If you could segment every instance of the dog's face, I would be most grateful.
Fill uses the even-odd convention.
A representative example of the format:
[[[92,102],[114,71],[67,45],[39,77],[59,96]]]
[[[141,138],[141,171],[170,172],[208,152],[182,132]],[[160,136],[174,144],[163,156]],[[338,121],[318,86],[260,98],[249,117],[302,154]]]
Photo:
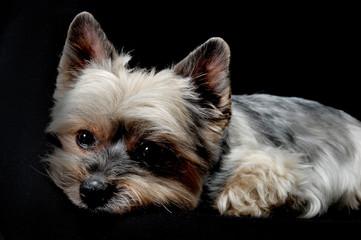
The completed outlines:
[[[230,87],[228,75],[229,57],[229,48],[222,39],[211,39],[197,49],[171,69],[167,69],[159,72],[133,69],[128,69],[127,64],[130,59],[128,55],[117,53],[94,18],[88,13],[81,13],[74,20],[70,26],[62,57],[58,69],[59,73],[54,98],[55,104],[52,110],[52,120],[46,132],[56,135],[60,143],[47,158],[49,175],[76,205],[94,210],[122,214],[135,208],[153,205],[167,206],[176,205],[183,209],[193,209],[197,204],[202,190],[203,180],[209,169],[218,159],[220,152],[220,141],[231,116]]]

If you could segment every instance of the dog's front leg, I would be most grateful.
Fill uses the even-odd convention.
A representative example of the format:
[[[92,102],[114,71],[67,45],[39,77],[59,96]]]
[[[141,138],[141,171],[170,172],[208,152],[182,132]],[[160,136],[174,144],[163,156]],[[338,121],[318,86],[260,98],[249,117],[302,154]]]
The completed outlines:
[[[270,148],[263,150],[245,149],[243,148],[235,149],[224,159],[225,166],[223,170],[229,174],[224,184],[214,202],[215,207],[219,210],[221,214],[240,216],[238,215],[264,216],[268,216],[273,208],[282,205],[290,198],[296,198],[298,192],[303,182],[299,174],[302,168],[298,163],[298,155],[283,150]]]

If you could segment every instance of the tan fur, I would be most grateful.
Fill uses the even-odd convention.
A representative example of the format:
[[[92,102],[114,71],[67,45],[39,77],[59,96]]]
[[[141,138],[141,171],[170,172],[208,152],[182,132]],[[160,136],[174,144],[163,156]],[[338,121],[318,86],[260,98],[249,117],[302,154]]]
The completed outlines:
[[[299,173],[300,165],[297,163],[299,155],[288,153],[282,150],[270,149],[252,149],[252,147],[244,147],[243,149],[239,148],[235,148],[232,153],[228,156],[234,162],[231,164],[232,174],[228,179],[222,191],[215,200],[215,206],[222,214],[231,215],[239,215],[268,216],[273,208],[282,205],[291,197],[298,196],[294,189],[299,189],[301,184],[300,179],[302,179]]]

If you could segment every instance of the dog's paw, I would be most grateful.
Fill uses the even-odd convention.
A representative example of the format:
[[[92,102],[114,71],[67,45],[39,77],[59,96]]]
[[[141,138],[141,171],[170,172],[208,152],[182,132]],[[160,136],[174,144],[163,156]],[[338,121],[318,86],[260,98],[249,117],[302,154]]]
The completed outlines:
[[[232,173],[228,178],[223,188],[215,199],[214,206],[218,209],[221,214],[238,216],[243,215],[248,215],[258,217],[267,217],[274,208],[284,204],[293,194],[297,189],[299,178],[297,175],[297,168],[296,159],[292,158],[288,155],[281,152],[265,152],[257,151],[243,156],[242,160],[238,161],[236,166],[232,169]]]
[[[233,179],[231,183],[230,181],[215,201],[216,208],[224,215],[232,215],[234,216],[247,215],[259,217],[264,217],[268,216],[273,206],[279,205],[285,202],[287,198],[287,193],[283,193],[277,190],[276,187],[270,184],[262,182],[257,176],[249,176],[240,177],[239,179]]]

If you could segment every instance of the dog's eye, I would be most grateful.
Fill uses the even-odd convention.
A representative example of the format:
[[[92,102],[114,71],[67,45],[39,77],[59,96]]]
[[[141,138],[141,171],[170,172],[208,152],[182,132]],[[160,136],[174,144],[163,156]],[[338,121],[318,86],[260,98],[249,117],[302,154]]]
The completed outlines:
[[[138,148],[137,153],[137,159],[144,163],[149,167],[156,168],[165,167],[171,163],[173,162],[176,157],[174,153],[169,149],[159,144],[152,142],[146,142],[148,143],[144,143]]]
[[[141,159],[139,160],[145,160],[146,162],[153,163],[159,163],[163,161],[163,148],[159,145],[155,143],[151,142],[150,143],[146,143],[141,146],[139,154],[140,154],[139,158]]]
[[[96,142],[96,138],[94,136],[90,131],[86,130],[79,130],[77,133],[76,137],[76,141],[79,146],[84,149],[88,149],[94,146],[95,146]]]

